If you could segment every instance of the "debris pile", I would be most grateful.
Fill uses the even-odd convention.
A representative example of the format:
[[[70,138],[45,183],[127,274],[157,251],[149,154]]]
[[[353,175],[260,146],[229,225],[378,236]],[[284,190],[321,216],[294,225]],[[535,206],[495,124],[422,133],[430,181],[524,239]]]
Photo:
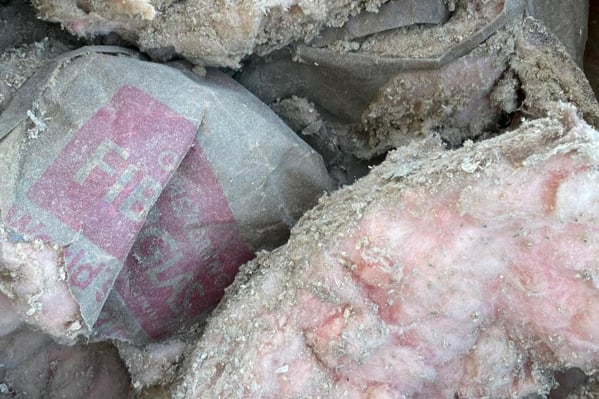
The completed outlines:
[[[599,105],[589,82],[597,68],[592,40],[582,64],[587,36],[588,1],[484,0],[205,0],[137,0],[0,0],[0,239],[0,396],[85,398],[432,397],[597,398],[599,335],[598,233]],[[592,6],[589,38],[597,38]]]

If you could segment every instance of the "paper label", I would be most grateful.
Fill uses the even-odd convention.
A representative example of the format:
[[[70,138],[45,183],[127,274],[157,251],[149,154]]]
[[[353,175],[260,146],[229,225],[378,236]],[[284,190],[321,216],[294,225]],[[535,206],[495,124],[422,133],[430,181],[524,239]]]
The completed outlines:
[[[65,264],[73,294],[80,304],[83,316],[87,323],[95,320],[150,210],[191,146],[198,128],[181,115],[134,87],[122,86],[108,103],[97,111],[70,140],[43,174],[31,187],[26,194],[28,200],[50,219],[39,231],[32,231],[31,221],[43,217],[34,210],[19,209],[21,204],[15,204],[7,216],[7,223],[22,232],[54,242],[60,242],[61,229],[77,232],[72,242],[65,249]]]
[[[167,186],[148,217],[115,284],[115,290],[141,328],[149,338],[156,339],[176,331],[181,325],[212,309],[223,296],[225,287],[231,283],[240,265],[253,257],[252,253],[242,239],[236,222],[222,190],[197,141]],[[128,340],[132,337],[119,336],[118,320],[113,317],[101,318],[96,328],[103,330],[105,335]]]

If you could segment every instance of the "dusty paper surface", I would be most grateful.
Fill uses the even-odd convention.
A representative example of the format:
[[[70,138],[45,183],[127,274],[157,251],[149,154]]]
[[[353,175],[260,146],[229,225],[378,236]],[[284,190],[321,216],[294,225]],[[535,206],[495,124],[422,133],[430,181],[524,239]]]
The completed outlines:
[[[83,318],[90,326],[96,319],[149,211],[193,143],[196,128],[192,123],[134,87],[124,85],[69,141],[42,175],[20,194],[6,215],[6,224],[26,234],[51,242],[65,243],[64,260],[72,292],[80,305]],[[66,230],[72,234],[71,239],[65,236]]]
[[[150,338],[163,338],[168,331],[177,330],[181,317],[192,318],[215,306],[222,296],[224,288],[230,284],[240,264],[252,258],[253,254],[242,239],[233,215],[221,188],[200,147],[196,142],[150,213],[117,280],[110,300],[104,308],[94,328],[98,334],[124,339],[130,336],[132,331]],[[129,314],[130,318],[115,317],[115,313]]]
[[[133,59],[80,51],[76,56],[43,71],[47,79],[31,78],[42,89],[25,89],[31,100],[14,99],[21,109],[8,108],[0,120],[0,151],[4,157],[0,167],[4,177],[0,207],[4,224],[31,239],[39,239],[62,247],[70,291],[79,305],[86,335],[140,342],[164,337],[186,324],[203,319],[219,300],[240,265],[251,258],[255,250],[279,244],[288,228],[330,185],[321,158],[290,131],[266,106],[224,75],[214,74],[194,82],[176,69]],[[26,119],[21,117],[23,104],[27,104]]]

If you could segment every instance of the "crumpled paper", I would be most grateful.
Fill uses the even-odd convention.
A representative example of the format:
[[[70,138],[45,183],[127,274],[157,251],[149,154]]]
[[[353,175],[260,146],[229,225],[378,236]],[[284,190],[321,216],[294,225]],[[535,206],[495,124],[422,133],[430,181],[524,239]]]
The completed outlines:
[[[29,241],[40,241],[58,248],[68,287],[80,309],[81,334],[94,338],[110,338],[140,343],[162,338],[201,321],[217,303],[241,264],[252,258],[255,251],[276,246],[286,239],[289,228],[331,185],[321,158],[263,104],[229,77],[215,70],[201,78],[191,71],[143,61],[136,52],[113,47],[88,47],[63,55],[42,68],[23,87],[0,118],[0,212],[4,226]]]

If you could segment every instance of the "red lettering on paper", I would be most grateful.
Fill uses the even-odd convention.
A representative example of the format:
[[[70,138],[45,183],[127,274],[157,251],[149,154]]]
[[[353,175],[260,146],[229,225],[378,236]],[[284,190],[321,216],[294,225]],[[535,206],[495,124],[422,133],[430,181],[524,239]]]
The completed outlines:
[[[13,205],[7,213],[5,223],[20,233],[28,236],[33,239],[39,239],[48,242],[52,242],[51,237],[46,232],[46,225],[34,219],[30,214],[26,213]]]
[[[69,275],[69,279],[72,285],[84,291],[88,287],[98,274],[102,272],[105,267],[104,263],[94,263],[88,260],[84,250],[80,250],[72,256],[67,248],[65,251],[65,259],[68,259],[70,268],[72,271]]]
[[[100,109],[75,135],[27,194],[30,200],[46,210],[107,253],[124,262],[149,210],[172,175],[174,168],[187,152],[195,136],[196,127],[184,117],[136,88],[125,86],[116,93],[108,104]],[[89,269],[71,271],[82,276],[89,274]],[[78,284],[85,285],[81,279]]]
[[[241,236],[232,212],[214,173],[199,144],[196,142],[161,195],[139,235],[115,284],[119,294],[150,338],[160,338],[177,329],[182,322],[188,321],[212,309],[223,296],[225,287],[231,283],[240,266],[253,256]]]

